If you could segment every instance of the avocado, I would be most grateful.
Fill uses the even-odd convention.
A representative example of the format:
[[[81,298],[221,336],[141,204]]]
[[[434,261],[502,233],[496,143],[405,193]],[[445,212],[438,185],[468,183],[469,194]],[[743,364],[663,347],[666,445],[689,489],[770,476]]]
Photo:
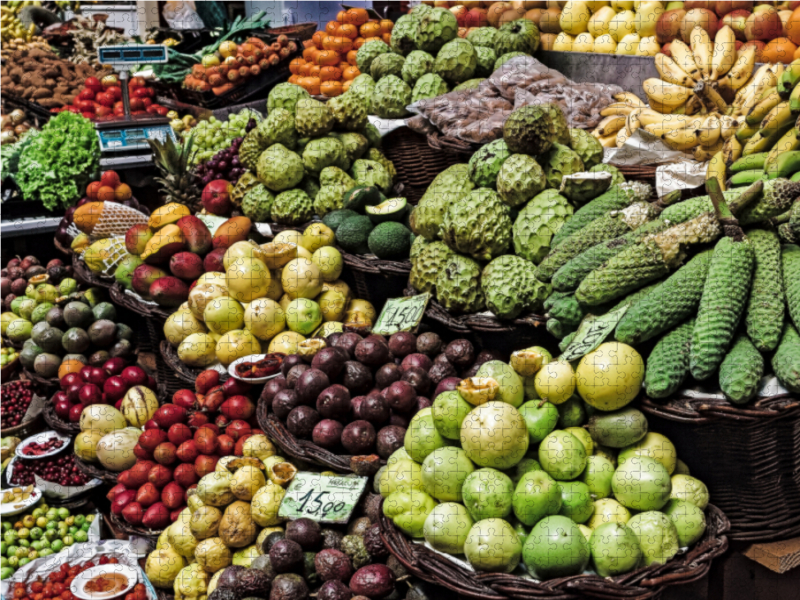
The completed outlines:
[[[126,340],[133,341],[133,332],[130,326],[126,324],[122,323],[117,323],[116,328],[116,336],[118,340]]]
[[[591,417],[588,422],[587,428],[592,438],[596,443],[613,448],[622,448],[635,443],[643,438],[648,433],[648,423],[644,413],[634,408],[625,408],[614,412],[599,413]]]
[[[50,310],[55,306],[48,302],[44,302],[36,306],[32,313],[31,318],[31,322],[35,324],[46,320],[46,316],[49,310]]]
[[[92,353],[89,357],[88,362],[89,366],[102,367],[105,362],[111,358],[110,352],[103,350]]]
[[[102,348],[110,346],[116,341],[116,325],[112,321],[105,319],[100,319],[91,324],[87,331],[90,342],[96,346]]]
[[[322,222],[331,229],[335,233],[339,226],[346,220],[351,217],[358,216],[358,214],[354,211],[346,209],[341,209],[335,210],[327,214],[322,218]]]
[[[69,353],[82,353],[90,347],[90,340],[86,331],[78,327],[73,327],[64,333],[61,339],[61,343],[65,351]]]
[[[20,353],[20,361],[25,369],[31,370],[34,369],[34,365],[36,357],[45,352],[42,348],[32,343],[26,347],[24,347]]]
[[[63,333],[60,329],[53,327],[47,326],[36,332],[37,335],[32,337],[37,346],[41,347],[46,352],[54,353],[62,350],[62,339]]]
[[[373,228],[372,221],[366,216],[359,215],[348,219],[341,223],[337,231],[336,236],[338,244],[345,250],[352,253],[361,254],[369,252],[367,241]]]
[[[365,211],[374,224],[379,224],[385,222],[393,221],[398,222],[402,221],[406,213],[407,207],[407,200],[404,198],[391,198],[377,205],[365,207]]]
[[[111,357],[120,357],[124,358],[130,355],[133,348],[131,342],[128,340],[123,339],[115,343],[110,349],[108,353]]]
[[[116,310],[113,304],[106,302],[101,302],[92,308],[92,312],[95,320],[99,320],[103,319],[112,321],[116,321]]]
[[[357,211],[363,211],[366,206],[379,204],[383,202],[385,198],[378,188],[374,186],[357,186],[344,193],[343,200],[343,208]]]
[[[369,250],[379,258],[386,260],[408,258],[411,244],[411,233],[406,227],[399,223],[390,221],[382,223],[375,227],[369,235],[368,242]]]
[[[48,311],[46,315],[45,320],[50,326],[55,327],[62,329],[66,326],[63,316],[63,308],[56,306]]]
[[[59,356],[49,353],[41,353],[34,359],[34,371],[40,376],[46,378],[51,378],[56,377],[62,360]]]
[[[94,316],[90,307],[85,303],[77,301],[73,301],[68,303],[64,309],[64,319],[67,326],[73,328],[77,327],[82,328],[88,327],[94,320]]]

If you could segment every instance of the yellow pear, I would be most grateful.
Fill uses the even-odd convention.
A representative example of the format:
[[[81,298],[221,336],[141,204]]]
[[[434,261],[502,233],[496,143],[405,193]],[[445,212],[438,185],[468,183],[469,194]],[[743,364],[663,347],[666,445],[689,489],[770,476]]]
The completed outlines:
[[[632,10],[634,7],[634,0],[611,0],[611,6],[615,11]]]
[[[636,11],[634,25],[640,37],[645,37],[654,36],[656,32],[656,25],[660,16],[665,11],[660,1],[653,1],[640,4]]]
[[[616,16],[616,12],[610,6],[604,6],[599,9],[591,16],[587,26],[587,30],[595,39],[605,34],[609,34],[609,25],[612,19]]]
[[[302,233],[298,231],[294,230],[286,230],[279,233],[273,238],[272,242],[277,244],[278,243],[293,243],[297,245],[301,245]]]
[[[591,34],[586,32],[580,34],[576,37],[572,47],[572,51],[577,52],[585,52],[590,53],[594,51],[594,44],[595,40]]]
[[[553,45],[553,50],[558,51],[572,51],[572,46],[574,42],[574,38],[570,35],[563,32],[558,34]]]
[[[585,0],[586,3],[591,12],[594,13],[600,9],[600,8],[609,6],[609,0]]]
[[[634,25],[636,14],[631,10],[623,10],[617,13],[611,20],[609,24],[609,33],[618,44],[626,35],[637,32]]]
[[[607,54],[611,54],[615,53],[617,45],[615,41],[610,34],[605,34],[600,36],[595,39],[594,52],[597,53]]]
[[[618,55],[636,55],[639,45],[640,39],[639,35],[635,33],[631,33],[624,36],[619,42],[617,46],[616,53]]]
[[[591,13],[586,3],[582,0],[569,0],[563,9],[559,21],[563,32],[573,36],[587,31],[587,26]]]

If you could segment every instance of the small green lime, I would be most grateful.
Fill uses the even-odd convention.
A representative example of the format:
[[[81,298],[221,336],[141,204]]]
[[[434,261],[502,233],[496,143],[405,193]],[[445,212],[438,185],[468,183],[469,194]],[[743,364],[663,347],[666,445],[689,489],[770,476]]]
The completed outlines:
[[[65,546],[70,546],[74,544],[75,542],[74,538],[70,535],[66,535],[62,540]]]
[[[41,538],[44,532],[43,531],[40,527],[35,527],[30,530],[30,538],[33,540],[37,540]]]
[[[73,526],[75,521],[75,517],[73,516],[69,516],[64,519],[66,525],[69,527]]]
[[[7,553],[8,544],[4,541],[3,541],[1,542],[0,543],[0,556],[5,556]]]
[[[10,544],[14,544],[18,538],[18,532],[12,529],[13,530],[7,530],[4,534],[3,538],[6,543]]]
[[[44,537],[48,542],[52,542],[54,540],[58,538],[58,534],[57,530],[53,529],[48,529],[50,530],[45,531]]]
[[[0,570],[0,579],[6,579],[10,577],[13,575],[14,569],[10,567],[2,567]]]
[[[56,530],[57,528],[57,523],[54,521],[48,521],[45,527],[46,530]]]
[[[53,508],[51,508],[46,511],[45,515],[48,520],[53,521],[57,519],[58,517],[58,513],[57,509]]]
[[[39,555],[40,557],[44,557],[55,553],[49,548],[46,547],[39,551]]]
[[[79,528],[73,525],[74,526],[70,526],[68,529],[69,534],[74,535],[79,529]]]
[[[5,556],[0,556],[0,568],[8,566],[8,558]]]
[[[34,550],[38,551],[40,550],[44,547],[46,542],[42,540],[38,540],[31,543],[31,548]]]
[[[34,509],[31,514],[35,518],[33,519],[37,519],[45,514],[46,511],[40,507]]]
[[[2,527],[3,531],[7,531],[12,529],[12,523],[9,521],[3,521],[2,523]]]
[[[51,541],[50,548],[55,552],[60,552],[64,547],[64,543],[61,539],[57,539],[52,542]]]
[[[81,527],[86,520],[86,516],[78,514],[74,518],[74,522],[76,526]]]
[[[8,558],[8,562],[9,566],[16,569],[19,565],[19,559],[17,556],[13,556]]]
[[[30,547],[30,540],[26,539],[22,539],[18,540],[18,542],[19,545],[26,548]]]
[[[70,512],[68,509],[64,508],[58,508],[57,511],[58,517],[61,519],[65,519],[70,516]]]
[[[27,548],[21,546],[16,549],[15,554],[16,558],[22,558],[28,555],[29,551],[31,551]]]
[[[6,556],[10,557],[15,556],[17,551],[19,547],[15,545],[9,545],[7,549],[7,551]]]

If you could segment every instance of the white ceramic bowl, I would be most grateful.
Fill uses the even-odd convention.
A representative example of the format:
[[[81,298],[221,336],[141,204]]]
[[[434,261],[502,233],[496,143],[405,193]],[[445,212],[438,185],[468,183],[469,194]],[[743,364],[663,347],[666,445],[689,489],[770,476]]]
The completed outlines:
[[[23,512],[36,503],[42,497],[42,493],[38,488],[34,488],[29,498],[21,502],[9,503],[4,503],[0,504],[0,516],[6,517],[18,514]],[[9,491],[15,487],[28,487],[26,486],[12,486],[3,490],[2,492]],[[0,498],[2,498],[2,494],[0,494]]]
[[[108,564],[93,567],[82,572],[77,575],[72,582],[70,589],[73,595],[84,600],[104,600],[123,596],[127,593],[134,587],[138,580],[138,573],[134,568],[121,564]],[[123,590],[104,593],[93,593],[85,591],[85,586],[90,580],[99,575],[107,573],[113,573],[120,574],[127,578],[127,585]]]
[[[55,455],[65,450],[69,447],[70,437],[61,434],[52,430],[36,434],[26,439],[16,447],[15,452],[16,456],[24,460],[33,460],[40,459]],[[52,438],[60,439],[64,443],[61,447],[52,449],[48,452],[38,455],[29,455],[22,453],[25,448],[33,443],[44,443]]]
[[[267,354],[253,354],[238,359],[231,363],[228,368],[228,372],[230,376],[240,381],[253,384],[259,384],[264,383],[273,378],[281,374],[280,368],[275,374],[261,378],[245,378],[238,376],[235,369],[238,364],[245,362],[256,362],[268,356]]]

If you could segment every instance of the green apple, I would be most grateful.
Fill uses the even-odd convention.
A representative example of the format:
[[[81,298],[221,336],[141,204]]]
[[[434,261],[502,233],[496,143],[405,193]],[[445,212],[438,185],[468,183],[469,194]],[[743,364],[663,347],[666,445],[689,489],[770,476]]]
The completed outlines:
[[[571,434],[562,430],[554,430],[541,442],[538,452],[539,461],[543,469],[555,479],[560,480],[570,480],[579,476],[586,467],[586,455],[585,448],[581,441]]]
[[[594,501],[594,510],[592,515],[586,525],[593,530],[607,523],[613,523],[625,524],[630,520],[631,516],[630,511],[616,500],[612,498],[604,498]]]
[[[569,482],[559,482],[557,485],[560,491],[562,502],[559,514],[568,517],[578,524],[586,522],[592,515],[594,511],[594,506],[589,487],[584,483],[576,481]]]
[[[446,442],[435,426],[431,408],[429,407],[421,410],[411,419],[404,438],[404,447],[413,460],[421,464],[428,455],[436,449],[446,446]]]
[[[512,572],[519,563],[523,547],[518,535],[511,525],[503,519],[491,518],[476,522],[469,531],[464,548],[464,552],[470,564],[476,571],[508,573]]]
[[[643,562],[646,567],[652,564],[666,564],[679,550],[679,537],[675,526],[668,516],[659,511],[646,511],[632,517],[627,524],[636,536],[643,554]]]
[[[611,494],[611,483],[615,469],[613,464],[606,457],[598,455],[588,456],[586,467],[579,477],[579,480],[587,485],[593,500],[608,498]]]
[[[460,395],[457,390],[441,392],[435,399],[432,405],[432,415],[435,426],[441,435],[449,439],[459,439],[461,427],[462,423],[473,407]]]
[[[521,478],[514,491],[513,500],[514,515],[524,524],[530,526],[534,525],[545,516],[558,514],[562,504],[562,497],[558,485],[555,480],[543,471],[532,471],[527,473]]]
[[[511,478],[514,485],[516,487],[522,477],[527,473],[533,471],[542,471],[541,465],[534,458],[523,458],[516,466],[511,474]]]
[[[660,462],[644,456],[633,456],[624,461],[616,470],[612,479],[612,488],[615,498],[627,508],[641,511],[658,510],[662,508],[669,499],[672,486],[668,472]]]
[[[590,542],[591,552],[596,571],[601,577],[608,577],[627,573],[635,568],[641,558],[641,550],[635,533],[624,524],[612,522],[601,525],[593,531]]]
[[[555,429],[559,418],[559,412],[555,405],[547,401],[535,400],[523,404],[518,410],[523,417],[528,431],[531,444],[538,444],[551,432]]]
[[[582,532],[572,520],[564,516],[556,515],[543,518],[534,526],[526,541],[523,551],[523,560],[530,573],[538,579],[546,579],[576,575],[584,571],[590,559],[590,546]]]
[[[684,500],[671,499],[663,509],[664,514],[672,521],[676,528],[679,543],[681,547],[686,547],[690,546],[700,539],[705,531],[706,527],[706,520],[705,515],[702,510],[695,505]]]
[[[462,554],[470,530],[475,523],[464,506],[455,502],[445,502],[433,508],[426,518],[423,528],[423,533],[426,541],[436,550],[453,554]]]
[[[382,496],[386,497],[395,492],[400,491],[409,492],[412,490],[418,490],[422,491],[424,487],[420,465],[409,458],[399,458],[393,462],[389,462],[381,475],[379,482],[379,489]]]
[[[461,448],[446,446],[435,450],[425,458],[422,464],[422,478],[425,491],[434,498],[442,502],[454,501],[462,502],[462,488],[464,481],[476,468]]]
[[[512,481],[507,475],[497,470],[489,468],[482,468],[474,471],[466,477],[462,487],[463,502],[473,519],[477,521],[494,518],[504,518],[511,513],[514,488]]]

